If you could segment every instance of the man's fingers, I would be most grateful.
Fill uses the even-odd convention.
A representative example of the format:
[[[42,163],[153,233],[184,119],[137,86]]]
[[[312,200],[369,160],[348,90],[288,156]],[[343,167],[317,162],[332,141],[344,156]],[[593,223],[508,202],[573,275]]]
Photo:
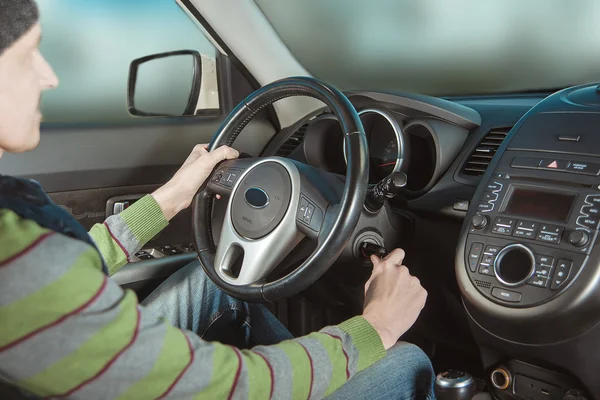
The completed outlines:
[[[208,144],[200,144],[195,146],[194,151],[195,152],[197,151],[200,155],[204,155],[208,153]]]
[[[185,166],[194,162],[200,158],[202,156],[208,153],[207,146],[209,145],[205,144],[199,144],[195,146],[194,147],[192,151],[185,161],[182,166]]]
[[[230,159],[234,159],[239,157],[239,152],[236,150],[228,146],[222,146],[208,153],[205,157],[209,158],[212,164],[216,164],[223,160]]]
[[[393,265],[401,265],[405,257],[405,253],[403,249],[398,248],[393,250],[390,254],[383,259],[386,263],[389,263]]]

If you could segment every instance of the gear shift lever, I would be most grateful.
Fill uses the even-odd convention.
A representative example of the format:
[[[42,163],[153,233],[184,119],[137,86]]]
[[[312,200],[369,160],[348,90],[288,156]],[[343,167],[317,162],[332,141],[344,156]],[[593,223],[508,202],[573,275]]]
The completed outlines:
[[[437,399],[442,400],[471,400],[474,394],[476,387],[473,377],[468,373],[456,370],[448,370],[448,371],[438,374],[435,383],[435,394]]]

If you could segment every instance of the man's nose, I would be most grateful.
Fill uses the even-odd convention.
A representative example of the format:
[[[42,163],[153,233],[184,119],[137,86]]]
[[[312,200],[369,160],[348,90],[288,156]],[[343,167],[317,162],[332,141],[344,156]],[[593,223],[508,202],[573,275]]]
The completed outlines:
[[[53,89],[59,86],[59,80],[57,76],[52,68],[43,56],[38,51],[38,57],[40,80],[41,85],[43,90]]]

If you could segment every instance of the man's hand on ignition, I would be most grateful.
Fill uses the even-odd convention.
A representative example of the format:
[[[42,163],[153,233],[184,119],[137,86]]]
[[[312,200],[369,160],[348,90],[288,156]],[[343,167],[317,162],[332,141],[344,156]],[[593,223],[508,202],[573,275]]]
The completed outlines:
[[[207,150],[208,144],[201,144],[195,146],[192,152],[181,167],[172,178],[163,186],[158,189],[152,194],[159,205],[166,219],[169,220],[175,216],[178,212],[188,207],[191,203],[195,194],[208,177],[219,162],[228,159],[236,159],[239,155],[238,151],[227,146],[223,146],[211,152]]]
[[[375,329],[379,334],[386,350],[393,346],[401,335],[403,334],[413,325],[425,304],[427,296],[426,290],[420,285],[420,281],[415,277],[411,276],[407,267],[402,264],[405,254],[404,250],[396,249],[383,259],[379,259],[376,255],[370,256],[374,266],[372,274],[365,286],[365,303],[363,316]]]

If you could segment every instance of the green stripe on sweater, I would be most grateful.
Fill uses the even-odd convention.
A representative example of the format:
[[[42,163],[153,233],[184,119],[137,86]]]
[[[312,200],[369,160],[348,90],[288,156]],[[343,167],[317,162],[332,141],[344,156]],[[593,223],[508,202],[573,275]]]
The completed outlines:
[[[357,316],[342,323],[338,326],[341,330],[350,335],[355,346],[359,350],[358,372],[368,367],[385,356],[386,352],[379,335],[369,322],[361,316]]]
[[[29,246],[43,234],[49,232],[49,230],[41,227],[31,220],[23,219],[11,210],[4,209],[0,209],[0,262],[18,254]],[[13,233],[18,232],[18,234]]]
[[[211,394],[213,399],[227,399],[230,392],[233,386],[234,380],[239,366],[238,358],[234,349],[229,346],[220,344],[215,342],[212,364],[212,375],[207,392]],[[206,398],[206,393],[202,393],[195,398],[202,399]]]
[[[120,215],[127,224],[140,243],[144,244],[151,240],[154,236],[168,225],[168,222],[164,216],[160,207],[152,195],[147,195],[138,200],[130,207],[123,211]]]
[[[10,323],[4,324],[0,330],[0,347],[6,345],[43,327],[56,321],[66,314],[75,310],[90,300],[98,291],[105,279],[102,273],[88,266],[99,264],[99,256],[95,249],[91,248],[75,260],[72,268],[57,279],[27,297],[0,308],[0,321],[10,321]]]
[[[96,333],[80,347],[44,371],[18,384],[42,396],[56,395],[65,393],[93,377],[110,361],[116,357],[131,341],[135,333],[137,322],[137,300],[134,292],[128,292],[119,306],[121,310],[117,318],[106,325]]]
[[[166,332],[163,343],[163,348],[151,371],[145,378],[138,381],[117,399],[155,399],[165,392],[173,383],[178,377],[190,361],[190,351],[188,343],[183,332],[167,324]]]
[[[261,399],[268,400],[270,395],[272,382],[269,367],[264,359],[252,351],[244,350],[243,352],[248,384],[248,393],[252,395],[252,399]]]

